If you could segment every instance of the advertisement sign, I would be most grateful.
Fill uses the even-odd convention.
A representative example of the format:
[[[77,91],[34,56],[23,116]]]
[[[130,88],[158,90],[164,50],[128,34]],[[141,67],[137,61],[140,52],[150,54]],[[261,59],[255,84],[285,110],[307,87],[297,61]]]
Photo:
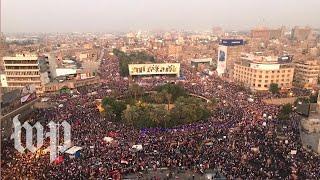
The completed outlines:
[[[226,69],[227,53],[227,46],[219,46],[218,51],[217,69],[218,75],[223,75],[221,74],[225,73]]]
[[[242,39],[222,39],[220,43],[220,45],[227,46],[235,46],[244,45],[244,40]]]
[[[170,74],[176,74],[178,77],[180,73],[180,63],[159,63],[157,64],[129,64],[128,66],[130,75],[153,75]]]
[[[278,57],[278,62],[281,63],[288,63],[292,62],[293,58],[293,56],[291,55],[286,55]]]
[[[250,67],[253,69],[266,70],[279,70],[280,68],[280,64],[264,64],[250,63]]]

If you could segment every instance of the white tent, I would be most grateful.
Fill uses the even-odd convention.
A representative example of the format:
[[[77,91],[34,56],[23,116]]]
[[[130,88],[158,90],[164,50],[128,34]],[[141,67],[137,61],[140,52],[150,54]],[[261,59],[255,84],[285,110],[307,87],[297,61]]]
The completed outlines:
[[[132,148],[133,149],[137,151],[141,151],[143,148],[144,147],[140,144],[136,145],[133,145]]]
[[[250,102],[254,102],[254,100],[255,99],[251,98],[246,99]]]
[[[104,137],[103,140],[108,143],[111,143],[113,140],[113,138],[111,137]]]
[[[84,148],[78,146],[74,146],[72,147],[66,151],[64,152],[71,155],[73,155],[78,151]]]
[[[41,99],[41,102],[46,102],[51,98],[45,97]]]
[[[291,150],[290,154],[293,155],[297,154],[297,150]]]

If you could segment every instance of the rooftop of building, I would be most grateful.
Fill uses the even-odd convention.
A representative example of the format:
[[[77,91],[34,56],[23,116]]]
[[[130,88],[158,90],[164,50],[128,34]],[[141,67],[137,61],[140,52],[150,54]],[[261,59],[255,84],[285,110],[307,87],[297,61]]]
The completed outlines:
[[[14,56],[7,56],[3,57],[3,60],[38,60],[38,56],[34,54],[17,54]]]

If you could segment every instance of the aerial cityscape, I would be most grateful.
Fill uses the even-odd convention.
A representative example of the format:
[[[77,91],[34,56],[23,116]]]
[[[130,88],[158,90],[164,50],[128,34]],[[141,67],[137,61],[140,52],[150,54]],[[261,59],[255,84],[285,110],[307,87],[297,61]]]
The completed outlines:
[[[0,179],[111,179],[144,179],[148,180],[177,179],[189,180],[242,179],[320,179],[320,11],[320,0],[296,1],[289,0],[277,1],[232,0],[228,1],[208,0],[93,0],[30,0],[26,1],[10,0],[0,0],[0,86],[1,168]]]

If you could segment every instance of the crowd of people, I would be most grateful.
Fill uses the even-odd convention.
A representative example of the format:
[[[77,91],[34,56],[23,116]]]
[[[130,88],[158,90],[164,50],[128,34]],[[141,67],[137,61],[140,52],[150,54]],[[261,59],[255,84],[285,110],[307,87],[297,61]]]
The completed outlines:
[[[40,122],[44,125],[50,121],[61,122],[65,120],[71,124],[72,130],[72,144],[83,148],[79,158],[70,158],[62,153],[63,161],[59,163],[50,163],[48,154],[37,156],[27,151],[23,155],[14,149],[12,140],[2,142],[1,162],[2,170],[2,179],[90,179],[105,179],[109,178],[118,179],[121,175],[136,174],[143,176],[144,172],[161,168],[167,168],[171,170],[188,169],[200,174],[209,169],[215,169],[224,177],[228,179],[320,179],[320,157],[304,149],[299,139],[299,115],[292,114],[289,121],[278,121],[276,117],[279,110],[278,106],[264,104],[259,96],[254,96],[236,84],[224,81],[215,75],[210,76],[197,74],[188,66],[182,65],[183,81],[172,77],[144,78],[137,79],[134,81],[149,90],[156,85],[176,80],[190,93],[201,95],[210,99],[214,98],[218,99],[216,110],[210,118],[196,123],[169,128],[136,129],[128,125],[109,121],[101,115],[94,101],[113,94],[121,95],[127,93],[130,79],[120,76],[117,58],[110,57],[101,62],[100,76],[103,80],[101,85],[79,88],[71,94],[58,94],[48,96],[51,102],[64,105],[45,109],[39,109],[34,112],[29,119],[30,123]],[[139,151],[132,151],[132,145],[141,144],[143,149]],[[104,141],[104,137],[112,137],[113,141],[109,142]],[[96,93],[89,96],[90,91]],[[249,97],[255,101],[247,101]]]

